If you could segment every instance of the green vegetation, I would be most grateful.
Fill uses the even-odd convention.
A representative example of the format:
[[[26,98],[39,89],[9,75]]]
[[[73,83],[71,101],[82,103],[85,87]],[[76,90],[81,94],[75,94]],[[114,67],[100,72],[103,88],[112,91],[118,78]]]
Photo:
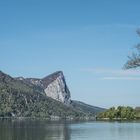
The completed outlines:
[[[66,106],[61,103],[55,101],[49,98],[47,98],[42,95],[41,96],[35,93],[30,93],[18,92],[14,91],[9,94],[8,92],[1,92],[0,95],[1,100],[0,101],[0,116],[3,117],[13,117],[11,116],[20,117],[35,117],[48,118],[48,119],[52,116],[58,116],[62,118],[64,118],[68,116],[74,117],[75,118],[79,116],[83,116],[83,113],[77,112],[73,109]]]
[[[100,113],[97,117],[99,119],[115,120],[130,120],[139,119],[140,117],[140,109],[133,109],[132,107],[128,107],[120,106],[116,108],[114,107],[113,107],[104,112]]]
[[[136,107],[135,110],[136,119],[140,119],[140,107]]]
[[[13,117],[11,116],[18,117],[35,117],[48,118],[48,119],[53,116],[57,116],[61,118],[65,118],[69,117],[76,118],[80,117],[84,117],[84,113],[80,112],[77,111],[70,107],[63,105],[63,104],[52,99],[47,97],[44,95],[31,90],[30,92],[28,91],[29,92],[23,91],[25,90],[21,88],[21,90],[7,87],[6,89],[0,89],[0,117]]]

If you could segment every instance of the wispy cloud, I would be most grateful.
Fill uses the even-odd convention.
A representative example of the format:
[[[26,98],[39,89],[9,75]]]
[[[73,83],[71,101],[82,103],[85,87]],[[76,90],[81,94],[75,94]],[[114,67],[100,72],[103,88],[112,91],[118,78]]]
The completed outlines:
[[[112,74],[125,76],[136,75],[136,76],[139,75],[140,77],[140,70],[132,70],[134,69],[130,70],[126,70],[118,69],[114,69],[100,68],[88,68],[86,69],[80,69],[83,71],[92,73],[105,74]]]
[[[99,79],[106,80],[140,80],[140,70],[129,70],[115,69],[99,68],[88,68],[86,69],[82,69],[82,71],[93,74],[97,75],[99,78]]]
[[[101,80],[140,80],[140,77],[102,77]]]

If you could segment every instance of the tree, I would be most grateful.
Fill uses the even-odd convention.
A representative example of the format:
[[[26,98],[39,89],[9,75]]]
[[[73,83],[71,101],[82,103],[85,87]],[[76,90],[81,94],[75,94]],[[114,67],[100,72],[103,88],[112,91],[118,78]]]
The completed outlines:
[[[136,52],[133,52],[131,56],[128,56],[128,60],[129,59],[124,66],[125,69],[128,69],[140,67],[140,43],[135,46]],[[138,28],[137,33],[140,37],[140,29],[139,30]]]

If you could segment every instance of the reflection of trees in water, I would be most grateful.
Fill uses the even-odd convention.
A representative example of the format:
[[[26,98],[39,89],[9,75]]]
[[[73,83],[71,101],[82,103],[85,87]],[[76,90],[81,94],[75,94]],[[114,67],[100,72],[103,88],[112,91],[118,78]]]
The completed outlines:
[[[53,122],[39,121],[38,121],[0,121],[0,140],[70,140],[70,133],[71,133],[67,123],[62,122],[64,123]]]
[[[45,128],[46,130],[46,139],[44,140],[70,140],[70,128],[69,130],[68,124],[64,123],[66,122],[61,123],[55,122],[56,123],[52,122],[51,124],[51,121],[48,125],[47,124]]]

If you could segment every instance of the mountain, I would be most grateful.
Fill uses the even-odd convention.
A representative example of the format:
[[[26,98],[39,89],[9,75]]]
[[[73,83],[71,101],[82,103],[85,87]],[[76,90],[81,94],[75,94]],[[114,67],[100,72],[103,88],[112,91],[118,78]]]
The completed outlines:
[[[59,71],[52,74],[41,79],[35,78],[26,78],[20,77],[14,78],[0,71],[0,116],[3,117],[38,117],[50,119],[53,118],[58,118],[85,119],[94,118],[96,113],[98,113],[98,109],[100,110],[100,111],[104,109],[99,108],[96,108],[86,104],[80,102],[74,101],[71,100],[71,97],[70,92],[66,83],[65,76],[64,78],[63,72]]]
[[[70,96],[70,92],[66,83],[65,78],[62,71],[58,71],[50,75],[45,77],[46,78],[40,79],[31,78],[23,79],[23,80],[28,82],[29,83],[33,84],[42,88],[47,96],[52,98],[56,100],[66,104],[70,104],[71,97]]]
[[[93,114],[97,115],[97,114],[105,111],[107,109],[98,107],[90,105],[89,105],[80,101],[78,101],[72,100],[71,103],[74,108],[81,111],[86,113],[89,114]]]

